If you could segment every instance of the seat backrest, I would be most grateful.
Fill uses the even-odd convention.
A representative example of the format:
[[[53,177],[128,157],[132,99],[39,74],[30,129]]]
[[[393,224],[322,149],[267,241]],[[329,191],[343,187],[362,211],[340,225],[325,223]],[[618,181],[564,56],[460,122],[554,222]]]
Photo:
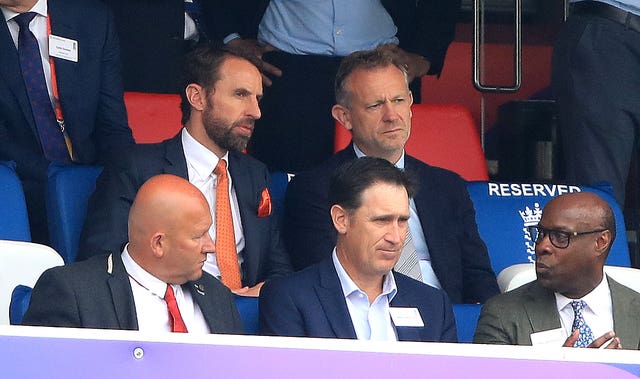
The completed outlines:
[[[47,214],[51,246],[60,253],[66,263],[71,263],[76,260],[80,236],[87,212],[89,198],[95,190],[96,180],[102,171],[102,167],[92,166],[60,166],[52,165],[49,170],[47,197]]]
[[[245,296],[234,295],[236,305],[238,309],[243,326],[246,334],[257,335],[258,333],[259,321],[259,317],[258,298]]]
[[[466,180],[488,180],[486,161],[482,148],[478,131],[470,112],[464,106],[452,104],[413,104],[412,109],[412,124],[411,135],[405,146],[406,152],[414,157],[431,165],[447,169],[457,173]],[[334,146],[336,152],[345,148],[351,140],[351,133],[344,128],[340,123],[336,123]]]
[[[514,264],[534,262],[535,258],[534,244],[528,232],[528,226],[537,225],[541,217],[543,207],[552,198],[564,193],[584,191],[593,192],[597,194],[607,201],[612,208],[616,221],[617,235],[611,250],[606,264],[630,267],[630,258],[622,211],[611,194],[593,187],[558,184],[471,182],[467,187],[476,212],[476,220],[480,235],[487,247],[494,272],[499,273],[505,268]]]
[[[31,287],[23,285],[19,285],[14,288],[11,294],[9,310],[9,317],[11,325],[20,325],[22,321],[23,317],[27,310],[29,305],[32,291]]]
[[[481,309],[481,304],[453,304],[453,309],[456,323],[458,342],[465,343],[470,343],[472,342]]]
[[[505,292],[510,291],[519,287],[536,279],[535,264],[517,264],[506,268],[499,274],[497,279],[501,292]],[[635,268],[615,266],[605,265],[604,269],[605,273],[619,283],[628,287],[637,292],[640,292],[640,270]]]
[[[290,180],[294,175],[283,172],[272,172],[270,175],[269,187],[269,191],[271,196],[273,211],[280,225],[282,225],[282,220],[284,216],[284,205],[285,199],[286,189]]]
[[[39,277],[46,269],[56,266],[60,266],[64,264],[62,257],[54,250],[50,247],[28,242],[0,240],[0,325],[5,325],[9,324],[9,307],[12,292],[17,285],[24,285],[32,288]]]
[[[153,143],[162,141],[175,136],[181,127],[181,119],[182,115],[180,107],[180,95],[174,94],[140,93],[142,92],[125,92],[124,97],[125,104],[127,111],[128,121],[134,138],[137,143]]]
[[[15,165],[13,162],[2,161],[0,164],[0,239],[23,241],[30,241],[31,239],[29,223],[27,213],[25,197],[21,183],[14,169]]]

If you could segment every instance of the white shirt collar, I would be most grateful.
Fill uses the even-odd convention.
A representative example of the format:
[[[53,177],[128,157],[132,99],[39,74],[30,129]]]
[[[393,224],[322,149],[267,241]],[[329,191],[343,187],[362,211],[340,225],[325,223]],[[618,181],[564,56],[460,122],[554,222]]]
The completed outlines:
[[[33,12],[44,17],[48,16],[47,0],[38,0],[34,6],[28,11]],[[19,14],[10,10],[9,10],[4,7],[0,6],[0,10],[1,9],[6,21],[10,20]]]
[[[395,164],[396,167],[402,170],[404,170],[405,164],[405,153],[404,148],[402,154],[400,158]],[[361,158],[367,155],[359,149],[355,143],[353,143],[353,148],[357,158]]]
[[[603,274],[603,278],[599,284],[589,293],[582,298],[588,308],[597,316],[603,316],[610,314],[611,310],[611,296],[607,278],[605,274]],[[566,307],[571,307],[571,302],[575,300],[581,300],[579,299],[572,299],[568,298],[563,295],[556,292],[555,294],[556,298],[557,310],[562,310]]]
[[[337,256],[335,247],[332,254],[332,260],[340,282],[344,297],[346,298],[355,292],[364,293],[350,277],[340,262]],[[390,303],[397,293],[397,289],[395,280],[392,270],[383,278],[383,286],[381,295],[386,295],[389,303]]]
[[[224,159],[227,163],[227,171],[229,165],[228,150],[222,158],[218,158],[217,155],[193,138],[189,133],[186,128],[183,128],[181,135],[185,158],[189,165],[193,168],[193,172],[198,175],[200,179],[204,180],[212,174],[220,159]]]
[[[135,262],[128,252],[128,243],[124,248],[121,257],[126,270],[129,276],[135,281],[150,292],[163,299],[167,288],[167,283],[157,278],[145,270]]]

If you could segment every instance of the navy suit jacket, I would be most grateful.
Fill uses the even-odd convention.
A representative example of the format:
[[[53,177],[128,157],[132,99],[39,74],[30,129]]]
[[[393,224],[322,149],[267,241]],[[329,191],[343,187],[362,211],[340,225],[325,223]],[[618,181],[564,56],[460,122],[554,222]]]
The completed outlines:
[[[80,260],[105,251],[120,252],[128,240],[127,229],[128,212],[138,190],[147,179],[159,174],[172,174],[188,180],[188,171],[181,140],[181,132],[176,137],[156,144],[137,145],[124,156],[123,162],[105,167],[104,171],[98,179],[95,192],[90,199],[87,216],[81,238],[78,255]],[[252,286],[270,277],[288,273],[291,269],[288,256],[284,248],[275,216],[258,217],[258,207],[263,189],[268,187],[268,171],[264,165],[248,155],[235,151],[229,151],[229,169],[237,197],[245,240],[242,269],[244,285]]]
[[[73,144],[74,152],[80,164],[102,163],[108,161],[125,146],[134,143],[127,121],[120,72],[119,46],[111,14],[101,2],[90,0],[55,0],[48,3],[52,34],[78,41],[78,63],[54,57],[59,92],[67,130]],[[43,155],[22,74],[17,51],[4,19],[0,24],[0,110],[0,159],[16,161],[18,174],[23,179],[45,181],[49,163]]]
[[[429,74],[440,74],[442,69],[447,48],[454,38],[458,12],[462,0],[382,0],[383,5],[392,18],[398,30],[397,35],[400,42],[399,47],[426,57],[431,63]],[[232,33],[238,33],[245,38],[256,38],[259,24],[269,3],[269,0],[216,0],[207,3],[214,8],[210,13],[214,20],[212,24],[217,38],[222,39]]]
[[[286,336],[356,339],[356,335],[339,279],[331,257],[313,266],[284,278],[279,278],[266,282],[261,291],[259,302],[259,324],[260,334]],[[424,323],[423,327],[396,327],[398,339],[403,341],[444,342],[457,342],[456,326],[451,304],[444,292],[400,274],[394,272],[397,292],[389,307],[414,307],[418,309]]]
[[[90,260],[69,265],[52,268],[44,272],[33,289],[29,307],[22,321],[24,325],[109,329],[138,330],[138,322],[134,299],[128,275],[119,253],[94,257]],[[204,273],[199,280],[182,284],[183,288],[188,290],[199,307],[212,333],[243,334],[243,328],[233,296],[227,288],[209,274]]]
[[[414,199],[431,258],[431,264],[445,292],[454,303],[471,303],[482,302],[499,293],[495,275],[491,267],[486,247],[479,235],[475,219],[475,212],[464,182],[458,175],[447,170],[428,165],[405,154],[405,171],[418,182],[418,190]],[[328,188],[331,175],[342,163],[356,158],[352,144],[316,168],[296,175],[288,185],[285,199],[284,238],[295,269],[300,269],[320,261],[331,254],[336,240],[336,233],[329,212]]]

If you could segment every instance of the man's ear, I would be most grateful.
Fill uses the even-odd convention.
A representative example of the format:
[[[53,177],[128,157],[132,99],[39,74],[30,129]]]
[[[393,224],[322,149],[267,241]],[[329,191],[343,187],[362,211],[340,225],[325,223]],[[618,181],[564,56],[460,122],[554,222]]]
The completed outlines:
[[[155,258],[161,258],[165,255],[166,241],[166,234],[159,232],[154,233],[149,241],[151,249]]]
[[[206,103],[206,95],[205,91],[203,87],[195,83],[191,83],[186,87],[185,91],[186,97],[189,102],[193,108],[199,111],[204,110]]]
[[[352,126],[350,120],[349,109],[339,104],[335,104],[332,108],[332,114],[335,120],[341,123],[347,130],[351,130]]]
[[[333,224],[335,228],[339,234],[345,234],[347,230],[348,222],[348,211],[339,205],[336,204],[331,207],[330,212]]]
[[[595,250],[597,255],[601,256],[605,253],[612,243],[611,237],[612,237],[611,231],[607,230],[606,230],[602,232],[601,231],[595,242],[596,246]]]

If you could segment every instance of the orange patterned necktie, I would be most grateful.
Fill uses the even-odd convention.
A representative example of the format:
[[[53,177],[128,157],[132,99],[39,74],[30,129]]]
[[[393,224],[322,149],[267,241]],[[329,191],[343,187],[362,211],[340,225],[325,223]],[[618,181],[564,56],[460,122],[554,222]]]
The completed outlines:
[[[221,276],[221,282],[231,289],[238,289],[242,287],[240,271],[237,254],[229,194],[229,182],[226,168],[227,164],[225,160],[220,159],[214,171],[217,176],[216,201],[216,257]]]
[[[185,324],[181,316],[176,300],[173,289],[168,283],[164,299],[167,304],[169,315],[169,321],[172,333],[173,332],[187,333],[188,332]]]

